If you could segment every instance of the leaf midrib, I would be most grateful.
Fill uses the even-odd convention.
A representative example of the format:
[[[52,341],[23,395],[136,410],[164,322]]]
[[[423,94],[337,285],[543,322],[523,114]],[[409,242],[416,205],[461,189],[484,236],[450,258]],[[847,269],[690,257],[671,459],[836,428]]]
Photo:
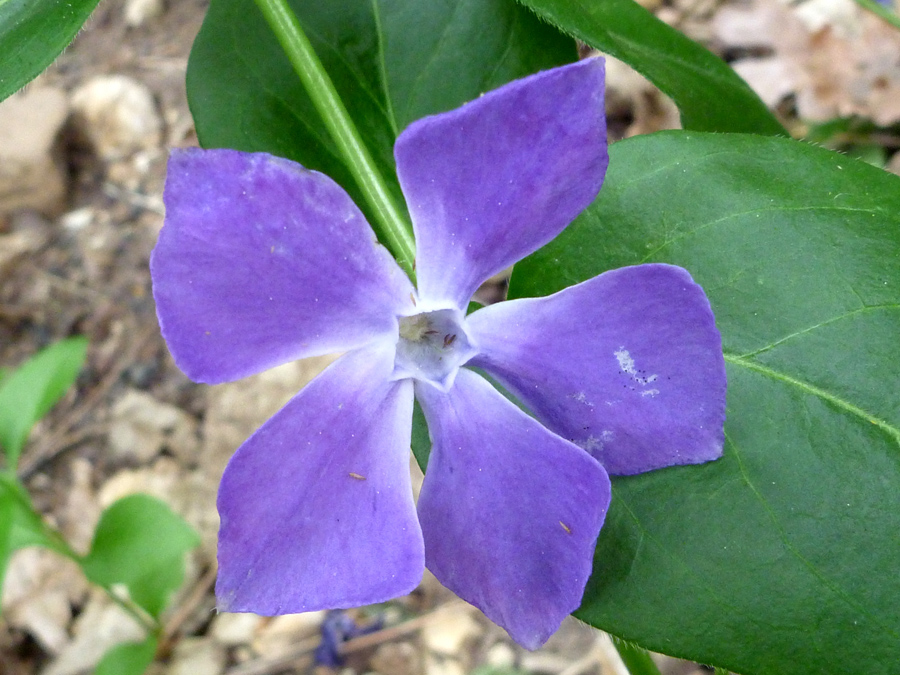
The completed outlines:
[[[900,428],[833,393],[780,371],[770,367],[757,363],[737,354],[724,352],[725,361],[798,388],[805,393],[818,397],[847,412],[876,426],[889,435],[900,451]]]

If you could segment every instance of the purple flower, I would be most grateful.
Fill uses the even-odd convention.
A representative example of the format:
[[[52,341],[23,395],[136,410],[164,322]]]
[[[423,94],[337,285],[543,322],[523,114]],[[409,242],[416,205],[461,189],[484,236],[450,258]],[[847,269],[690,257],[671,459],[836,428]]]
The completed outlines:
[[[612,271],[548,297],[504,302],[465,316],[468,300],[483,281],[547,243],[597,196],[608,164],[603,99],[603,60],[594,58],[511,83],[454,111],[419,120],[400,134],[395,147],[397,170],[416,236],[418,291],[390,257],[345,192],[328,177],[277,157],[226,150],[174,151],[164,194],[168,214],[150,265],[162,331],[179,367],[196,382],[217,383],[234,380],[297,358],[345,352],[242,445],[225,469],[217,501],[221,519],[217,592],[220,609],[271,615],[382,602],[415,589],[426,565],[448,588],[475,605],[525,647],[537,648],[580,603],[610,498],[608,473],[629,474],[720,457],[723,441],[725,376],[719,335],[706,297],[684,269],[655,263]],[[414,504],[407,465],[414,394],[425,412],[433,447],[418,505]],[[537,418],[527,416],[468,366],[483,368],[523,401]]]

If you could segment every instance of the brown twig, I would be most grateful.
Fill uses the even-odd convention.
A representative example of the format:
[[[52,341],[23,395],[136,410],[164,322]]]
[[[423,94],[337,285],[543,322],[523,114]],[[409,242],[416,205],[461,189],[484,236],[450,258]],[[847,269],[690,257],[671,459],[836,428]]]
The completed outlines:
[[[175,609],[172,615],[163,628],[157,654],[166,657],[171,650],[177,634],[185,622],[203,601],[215,582],[218,567],[213,563],[197,582],[189,595]]]

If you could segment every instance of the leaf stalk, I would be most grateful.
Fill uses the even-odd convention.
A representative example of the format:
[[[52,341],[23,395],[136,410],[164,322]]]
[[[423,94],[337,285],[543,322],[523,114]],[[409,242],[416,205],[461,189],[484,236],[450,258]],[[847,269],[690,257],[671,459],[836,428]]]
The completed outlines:
[[[415,243],[410,225],[395,202],[368,149],[297,18],[285,0],[254,0],[274,33],[343,156],[348,167],[372,210],[381,234],[400,265],[414,282]]]

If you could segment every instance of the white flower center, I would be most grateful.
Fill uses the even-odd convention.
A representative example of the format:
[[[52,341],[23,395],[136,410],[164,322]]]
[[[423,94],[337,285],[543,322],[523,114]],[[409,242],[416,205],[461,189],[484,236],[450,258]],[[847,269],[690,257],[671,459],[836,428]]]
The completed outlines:
[[[445,309],[399,318],[399,333],[396,349],[393,378],[400,379],[409,377],[432,384],[445,392],[452,385],[459,368],[475,355],[476,351],[464,329],[464,316],[456,309]]]

